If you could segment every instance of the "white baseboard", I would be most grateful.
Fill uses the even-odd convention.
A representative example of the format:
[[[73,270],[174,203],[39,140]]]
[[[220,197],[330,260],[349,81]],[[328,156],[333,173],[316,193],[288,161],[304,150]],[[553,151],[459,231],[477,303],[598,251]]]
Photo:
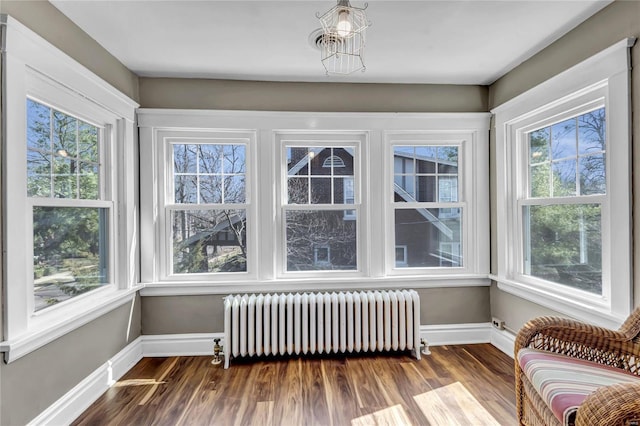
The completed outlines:
[[[421,338],[424,338],[430,346],[452,345],[461,344],[490,343],[491,339],[492,325],[488,323],[443,324],[441,325],[424,325],[420,327]]]
[[[493,328],[492,330],[490,343],[494,346],[499,349],[504,353],[512,358],[514,357],[515,334],[505,330],[500,330]]]
[[[62,425],[69,424],[81,414],[113,384],[143,358],[142,348],[140,336],[88,376],[29,423],[29,425]]]
[[[223,339],[223,333],[194,333],[192,334],[148,335],[142,336],[142,351],[145,357],[185,356],[190,356],[213,355],[214,339],[218,338]]]
[[[111,359],[101,366],[30,422],[29,425],[70,424],[111,386],[144,357],[187,356],[213,355],[213,339],[223,338],[223,333],[196,333],[192,334],[152,335],[141,336],[127,346]],[[490,323],[468,323],[462,324],[428,325],[420,327],[420,337],[426,339],[430,346],[483,343],[491,343],[508,355],[513,357],[513,345],[515,337],[511,333],[493,328]]]

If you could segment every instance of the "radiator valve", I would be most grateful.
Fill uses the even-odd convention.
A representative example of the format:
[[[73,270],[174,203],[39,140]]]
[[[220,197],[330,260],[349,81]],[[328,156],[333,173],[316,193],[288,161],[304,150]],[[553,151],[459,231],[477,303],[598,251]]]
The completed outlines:
[[[213,365],[217,365],[222,363],[222,359],[223,355],[221,355],[222,350],[223,348],[219,343],[221,339],[217,338],[218,339],[214,339],[214,354],[213,358],[211,362]]]
[[[429,349],[429,344],[427,340],[423,338],[421,338],[420,343],[420,352],[425,355],[430,355],[431,353]]]

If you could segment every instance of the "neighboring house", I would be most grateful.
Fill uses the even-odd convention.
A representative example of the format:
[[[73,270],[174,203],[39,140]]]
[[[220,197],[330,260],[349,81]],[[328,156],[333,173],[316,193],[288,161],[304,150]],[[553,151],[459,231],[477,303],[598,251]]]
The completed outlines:
[[[444,267],[461,266],[461,235],[459,223],[460,208],[438,208],[432,209],[420,208],[401,210],[396,216],[396,267]],[[309,148],[304,147],[291,149],[288,176],[304,176],[310,178],[311,191],[289,184],[289,200],[294,203],[311,204],[331,203],[331,186],[333,182],[333,204],[350,204],[354,203],[353,154],[349,149]],[[457,160],[451,161],[396,152],[394,156],[394,202],[434,201],[443,202],[458,201],[457,175],[458,171]],[[337,265],[345,265],[353,254],[345,252],[345,242],[329,236],[321,243],[310,245],[302,238],[288,251],[297,253],[299,259],[311,259],[316,269],[332,269]],[[355,220],[355,211],[345,210],[342,221],[351,221]]]

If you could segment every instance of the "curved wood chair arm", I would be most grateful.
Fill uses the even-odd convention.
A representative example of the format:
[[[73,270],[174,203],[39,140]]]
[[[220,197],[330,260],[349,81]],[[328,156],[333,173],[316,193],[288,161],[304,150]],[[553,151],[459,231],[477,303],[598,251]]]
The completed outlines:
[[[547,340],[557,340],[589,347],[594,349],[607,351],[613,348],[620,349],[624,346],[629,346],[634,336],[629,335],[619,331],[612,330],[571,319],[547,316],[535,318],[524,325],[517,334],[514,348],[516,357],[520,349],[531,346],[541,349],[563,353],[563,351],[557,351],[552,347],[548,346]],[[629,350],[625,348],[625,353]]]
[[[640,383],[635,383],[631,384],[619,384],[607,386],[599,389],[595,392],[587,397],[580,407],[577,412],[575,426],[581,426],[604,425],[618,426],[640,424]],[[632,423],[636,421],[639,423]]]

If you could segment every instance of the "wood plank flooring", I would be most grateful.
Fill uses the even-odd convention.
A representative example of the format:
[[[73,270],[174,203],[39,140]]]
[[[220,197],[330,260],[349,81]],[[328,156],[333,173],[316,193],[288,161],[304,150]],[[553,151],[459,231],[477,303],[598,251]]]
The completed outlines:
[[[489,344],[432,347],[432,353],[418,361],[406,354],[372,354],[360,355],[233,360],[229,370],[210,363],[211,357],[144,358],[72,424],[77,425],[285,425],[403,425],[516,425],[513,360]]]

